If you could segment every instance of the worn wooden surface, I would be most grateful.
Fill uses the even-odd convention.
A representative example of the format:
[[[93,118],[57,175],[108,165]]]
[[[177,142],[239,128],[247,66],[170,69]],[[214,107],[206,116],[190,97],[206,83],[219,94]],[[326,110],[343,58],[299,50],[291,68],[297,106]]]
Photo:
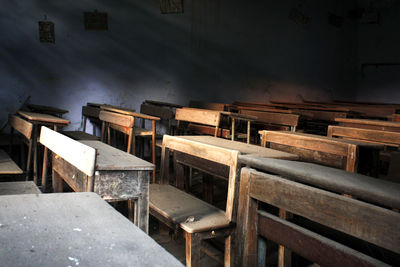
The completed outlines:
[[[101,266],[105,265],[116,266],[183,266],[179,261],[166,251],[147,235],[94,193],[65,193],[63,194],[21,195],[7,196],[0,196],[0,217],[1,227],[0,250],[1,265],[6,266]]]
[[[198,142],[204,144],[220,147],[222,148],[236,150],[245,155],[252,155],[261,157],[272,158],[278,158],[282,159],[295,160],[299,157],[296,155],[280,151],[259,146],[236,141],[233,141],[215,137],[209,136],[179,136],[179,138],[192,141]]]
[[[15,115],[11,115],[9,118],[9,122],[10,126],[27,138],[28,140],[31,139],[31,138],[33,127],[32,123],[29,122]]]
[[[400,132],[393,132],[377,130],[357,128],[346,127],[340,126],[334,126],[330,125],[328,128],[328,136],[331,137],[341,137],[341,138],[357,140],[374,143],[390,146],[396,147],[400,146]]]
[[[263,123],[273,124],[280,125],[295,127],[298,125],[299,121],[299,115],[293,114],[280,113],[272,112],[257,111],[249,110],[240,110],[241,114],[249,115],[257,117],[257,121]]]
[[[228,138],[230,134],[230,130],[226,129],[218,128],[217,132],[215,128],[215,127],[212,126],[202,125],[190,123],[184,129],[191,133],[199,133],[209,135],[215,135],[219,137]]]
[[[135,112],[136,111],[125,108],[118,107],[107,105],[102,105],[101,108],[103,110],[114,112],[114,113],[118,113],[135,117],[149,120],[159,120],[161,119],[157,117],[144,114]]]
[[[22,174],[23,172],[19,167],[9,156],[6,152],[0,149],[0,174]]]
[[[155,105],[160,106],[164,106],[174,108],[180,108],[183,106],[178,104],[165,102],[160,101],[148,100],[143,101],[146,103]]]
[[[69,112],[68,110],[61,109],[57,107],[47,106],[44,105],[28,104],[28,108],[32,110],[34,112],[51,114],[52,115],[61,115],[65,114]]]
[[[37,186],[31,181],[26,181],[22,182],[1,182],[0,185],[0,195],[7,195],[26,194],[41,194],[41,192]]]
[[[168,120],[172,119],[174,116],[173,110],[171,108],[156,106],[158,105],[153,105],[144,103],[142,104],[141,105],[140,112],[144,114],[158,117],[161,119]]]
[[[123,127],[127,127],[129,128],[133,127],[134,123],[134,119],[132,116],[120,114],[114,112],[110,112],[102,110],[101,110],[99,115],[99,119],[103,121],[105,121],[109,123],[118,125]]]
[[[176,109],[175,119],[178,121],[184,121],[196,123],[213,126],[218,127],[220,122],[220,113],[219,111],[203,109],[191,108],[182,108],[180,109]]]
[[[42,126],[41,131],[40,139],[40,143],[73,165],[87,175],[92,176],[95,169],[96,151],[95,149],[84,144],[76,141],[66,136],[49,129],[49,128]]]
[[[18,114],[32,122],[45,122],[57,124],[67,125],[71,122],[68,120],[64,119],[54,116],[47,114],[37,113],[25,111],[18,111]]]
[[[298,183],[291,178],[281,173],[277,176],[260,172],[249,168],[242,168],[242,174],[237,234],[242,241],[241,245],[237,247],[237,264],[247,266],[253,266],[257,258],[257,232],[269,239],[284,245],[318,264],[329,265],[334,262],[353,265],[358,263],[362,265],[383,266],[384,264],[368,256],[362,254],[334,241],[325,238],[291,223],[261,211],[257,212],[257,201],[266,203],[291,212],[313,221],[398,253],[400,240],[400,229],[396,222],[400,219],[400,214],[397,212],[327,191],[321,188],[327,188],[307,180],[307,185]]]
[[[390,121],[374,120],[364,119],[342,118],[336,118],[335,121],[339,123],[339,126],[368,129],[387,131],[400,132],[400,122]]]
[[[94,149],[97,151],[96,164],[96,170],[154,170],[154,165],[146,161],[132,155],[128,153],[103,143],[99,141],[86,140],[82,140],[79,142]]]
[[[100,140],[100,137],[89,134],[85,132],[79,131],[62,131],[62,135],[63,134],[75,140]]]
[[[100,109],[99,107],[91,106],[82,106],[82,115],[88,117],[96,118],[98,119],[99,117]]]
[[[204,109],[221,111],[225,111],[228,104],[212,102],[208,102],[198,101],[191,100],[189,103],[189,107],[193,108]]]

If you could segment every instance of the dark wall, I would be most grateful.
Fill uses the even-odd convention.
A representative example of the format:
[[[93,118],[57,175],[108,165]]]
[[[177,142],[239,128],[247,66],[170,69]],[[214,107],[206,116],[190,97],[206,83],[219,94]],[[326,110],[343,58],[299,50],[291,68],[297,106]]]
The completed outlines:
[[[393,103],[400,103],[400,36],[399,32],[400,20],[400,1],[393,1],[388,0],[375,3],[372,7],[379,12],[379,24],[366,24],[360,23],[357,28],[358,44],[358,90],[356,99],[360,101],[386,102]],[[359,6],[366,8],[372,6],[366,0],[359,1]],[[384,64],[377,67],[373,65],[366,65],[362,68],[363,64],[368,64],[371,63]]]
[[[353,5],[353,1],[321,1],[315,0],[303,1],[285,0],[281,1],[197,0],[186,0],[183,14],[160,15],[158,0],[141,1],[137,0],[81,0],[77,1],[22,0],[18,1],[3,1],[0,11],[0,59],[0,122],[5,121],[8,113],[15,111],[27,96],[31,96],[31,103],[52,105],[71,110],[65,117],[72,121],[71,129],[80,127],[81,106],[89,102],[109,103],[139,109],[140,103],[146,99],[174,102],[186,105],[190,99],[209,101],[232,102],[236,100],[264,102],[271,100],[297,101],[303,98],[313,100],[354,99],[357,82],[357,39],[354,34],[356,23],[345,18],[342,27],[338,28],[328,24],[328,12],[344,16]],[[83,25],[83,11],[109,12],[109,31],[85,31]],[[55,25],[56,44],[39,43],[38,21],[43,19],[45,14]],[[288,18],[290,10],[297,7],[310,18],[308,25],[298,24]]]

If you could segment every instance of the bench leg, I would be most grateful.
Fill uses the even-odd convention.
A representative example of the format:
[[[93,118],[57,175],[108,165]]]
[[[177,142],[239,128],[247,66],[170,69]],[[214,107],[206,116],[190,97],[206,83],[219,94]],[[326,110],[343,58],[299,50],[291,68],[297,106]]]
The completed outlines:
[[[63,192],[63,181],[61,177],[56,171],[52,170],[52,180],[53,192],[55,193],[59,193]]]
[[[186,245],[186,266],[189,267],[200,267],[200,257],[201,253],[200,251],[201,243],[201,239],[197,236],[199,235],[187,233],[185,231]]]

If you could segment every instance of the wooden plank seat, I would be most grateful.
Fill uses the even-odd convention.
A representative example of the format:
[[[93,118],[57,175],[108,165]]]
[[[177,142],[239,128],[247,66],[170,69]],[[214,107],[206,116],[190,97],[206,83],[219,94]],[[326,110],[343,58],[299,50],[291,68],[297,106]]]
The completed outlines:
[[[23,181],[19,182],[4,182],[0,183],[0,195],[7,195],[26,194],[41,194],[41,192],[37,186],[31,181]]]
[[[237,224],[237,238],[241,241],[237,249],[237,257],[235,263],[239,266],[255,266],[257,262],[257,254],[266,252],[257,249],[257,237],[260,235],[296,253],[317,264],[324,266],[380,266],[397,265],[399,260],[400,244],[400,227],[398,223],[400,216],[398,209],[400,205],[400,185],[345,171],[303,162],[292,162],[274,159],[264,159],[245,156],[240,156],[240,162],[256,169],[243,168],[241,174],[240,197]],[[272,212],[258,208],[260,202],[268,204],[296,215],[292,220],[284,220]],[[286,258],[280,253],[279,266],[290,264],[290,258]],[[306,221],[299,219],[299,216],[322,226],[316,228]],[[345,192],[357,198],[351,198],[341,195]],[[346,238],[340,238],[341,233],[347,234]],[[339,231],[332,234],[332,230]]]
[[[186,240],[186,262],[187,266],[200,266],[200,249],[202,240],[220,237],[225,237],[225,265],[230,266],[233,259],[232,237],[231,234],[232,228],[236,219],[237,199],[238,167],[237,162],[239,151],[222,148],[193,141],[174,136],[164,135],[163,140],[161,169],[160,172],[160,184],[150,184],[150,213],[173,229],[179,228],[184,231]],[[169,184],[169,155],[170,151],[187,154],[204,161],[208,161],[212,164],[220,164],[220,166],[227,166],[229,171],[227,201],[225,211],[219,209],[187,193],[180,190]],[[184,178],[183,171],[183,165],[177,161],[175,171],[176,175],[175,179]]]
[[[77,141],[42,126],[40,142],[53,152],[52,165],[52,174],[53,188],[54,192],[63,192],[63,181],[71,187],[76,192],[94,192],[100,195],[104,199],[108,201],[128,201],[128,215],[131,220],[140,227],[143,231],[148,232],[148,193],[150,174],[155,166],[147,162],[132,155],[98,141],[88,140]]]
[[[216,137],[222,137],[227,138],[230,130],[220,128],[221,116],[221,111],[203,109],[191,108],[184,108],[176,109],[175,119],[177,120],[177,125],[178,131],[185,133],[186,132],[191,132],[200,134],[213,135]],[[182,122],[186,122],[185,126]]]
[[[22,169],[14,162],[6,152],[0,149],[0,181],[10,181],[10,179],[17,180],[19,179],[17,178],[23,174],[23,173]]]
[[[379,151],[384,147],[381,145],[373,144],[365,142],[341,139],[311,134],[276,131],[268,131],[264,130],[259,132],[261,137],[261,146],[267,147],[299,155],[301,161],[311,162],[342,169],[351,172],[356,172],[360,171],[377,176],[379,167]],[[363,153],[362,158],[360,163],[360,153]]]
[[[10,126],[11,132],[11,138],[10,145],[12,148],[13,142],[14,131],[16,131],[20,134],[21,138],[21,157],[22,167],[24,170],[26,175],[26,179],[29,178],[32,166],[33,146],[33,141],[32,137],[33,129],[33,124],[15,115],[10,115],[8,122]],[[28,149],[27,155],[25,157],[25,150],[22,146],[22,143],[24,143],[27,145]]]

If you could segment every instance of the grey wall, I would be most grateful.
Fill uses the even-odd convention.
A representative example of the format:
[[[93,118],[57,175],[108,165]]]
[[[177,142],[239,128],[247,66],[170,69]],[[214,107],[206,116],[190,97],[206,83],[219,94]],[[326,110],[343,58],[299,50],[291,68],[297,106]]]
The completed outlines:
[[[0,14],[0,122],[5,121],[8,113],[16,111],[23,100],[30,95],[31,103],[58,106],[70,111],[65,117],[72,121],[70,128],[77,129],[80,125],[81,106],[89,102],[109,103],[139,109],[140,103],[146,99],[174,102],[186,105],[190,99],[209,101],[232,102],[236,100],[264,102],[271,100],[297,101],[303,98],[313,100],[353,99],[356,93],[357,79],[357,39],[354,35],[356,24],[345,18],[343,27],[337,28],[328,24],[328,12],[344,16],[350,8],[354,8],[354,1],[318,0],[299,1],[289,0],[278,1],[200,0],[185,0],[185,14],[160,15],[157,0],[81,0],[61,1],[39,0],[11,0],[2,2]],[[83,25],[83,12],[96,10],[109,13],[109,31],[85,31]],[[55,23],[56,44],[39,43],[37,22],[45,16]],[[302,11],[311,18],[308,25],[299,25],[288,19],[290,8],[296,7],[303,2]]]
[[[382,66],[377,68],[373,66],[367,67],[362,71],[361,67],[363,63],[400,63],[400,36],[399,32],[400,20],[400,1],[386,0],[373,7],[379,10],[380,15],[379,24],[359,24],[357,29],[358,45],[358,88],[356,100],[361,101],[386,102],[393,103],[400,103],[400,65],[394,66]],[[359,1],[360,7],[369,7],[368,1]]]

